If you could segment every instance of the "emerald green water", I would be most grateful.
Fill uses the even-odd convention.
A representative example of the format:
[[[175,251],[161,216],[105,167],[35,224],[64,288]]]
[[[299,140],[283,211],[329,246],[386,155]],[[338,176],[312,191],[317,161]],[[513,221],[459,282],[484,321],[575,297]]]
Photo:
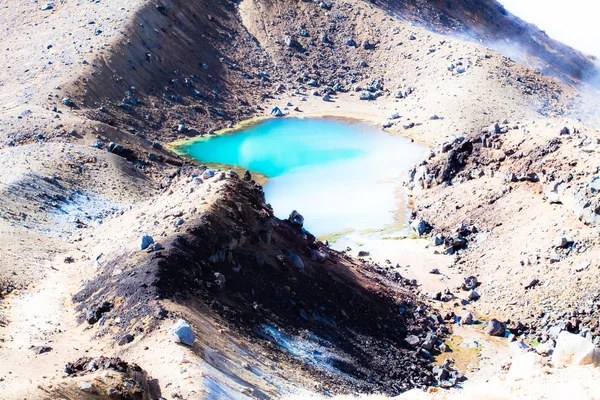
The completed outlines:
[[[267,120],[237,133],[212,137],[191,143],[180,150],[197,160],[208,163],[212,162],[240,166],[267,176],[269,180],[264,187],[266,199],[273,207],[277,216],[284,219],[294,208],[305,216],[305,228],[317,235],[339,232],[346,229],[377,229],[394,222],[394,213],[398,208],[399,199],[396,192],[400,184],[400,177],[423,156],[426,148],[362,123],[350,123],[325,119],[280,118]]]

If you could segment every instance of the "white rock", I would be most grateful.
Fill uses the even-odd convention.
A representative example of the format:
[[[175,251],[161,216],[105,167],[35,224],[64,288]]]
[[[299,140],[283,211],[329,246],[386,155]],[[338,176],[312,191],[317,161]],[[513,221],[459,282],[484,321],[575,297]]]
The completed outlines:
[[[195,334],[192,329],[188,322],[182,319],[180,319],[169,329],[168,334],[171,340],[177,343],[183,343],[192,346],[195,340]]]
[[[566,331],[562,331],[558,336],[556,346],[552,355],[552,361],[555,366],[568,364],[573,365],[581,365],[592,364],[595,366],[600,366],[600,350],[590,341],[578,335],[572,334]]]

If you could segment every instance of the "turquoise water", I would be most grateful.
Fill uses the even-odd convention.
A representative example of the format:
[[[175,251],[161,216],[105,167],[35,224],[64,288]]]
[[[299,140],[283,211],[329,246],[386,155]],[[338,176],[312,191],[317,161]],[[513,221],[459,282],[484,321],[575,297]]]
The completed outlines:
[[[182,150],[195,159],[208,163],[213,162],[240,166],[267,176],[269,180],[264,187],[266,199],[272,205],[277,216],[284,219],[295,208],[305,217],[305,227],[314,234],[320,235],[338,232],[348,229],[377,229],[394,222],[394,213],[399,207],[398,189],[402,175],[424,155],[426,148],[362,123],[350,123],[325,119],[280,118],[267,120],[235,134],[222,135],[191,143]]]

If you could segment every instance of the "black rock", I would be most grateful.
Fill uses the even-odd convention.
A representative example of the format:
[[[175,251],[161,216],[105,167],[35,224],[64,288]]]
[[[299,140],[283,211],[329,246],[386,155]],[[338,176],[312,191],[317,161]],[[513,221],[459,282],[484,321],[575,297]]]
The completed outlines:
[[[124,334],[118,342],[119,347],[120,346],[130,343],[134,340],[134,336],[130,334]]]

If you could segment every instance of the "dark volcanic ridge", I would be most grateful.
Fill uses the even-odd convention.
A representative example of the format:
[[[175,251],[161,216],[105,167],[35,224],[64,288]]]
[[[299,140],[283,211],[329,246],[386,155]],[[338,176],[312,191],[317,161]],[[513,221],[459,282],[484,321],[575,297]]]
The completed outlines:
[[[101,274],[87,283],[82,291],[74,296],[84,324],[90,310],[99,310],[109,322],[119,315],[120,323],[95,327],[98,337],[109,333],[118,338],[132,326],[138,327],[137,335],[145,335],[170,315],[161,306],[162,299],[175,300],[213,316],[248,341],[256,343],[278,359],[282,358],[310,372],[332,392],[382,392],[395,395],[414,387],[425,388],[435,382],[431,369],[432,354],[438,352],[444,336],[449,333],[440,315],[424,304],[410,282],[395,272],[363,263],[327,247],[313,236],[288,220],[282,221],[274,217],[259,185],[230,177],[224,186],[221,200],[187,226],[184,231],[162,242],[164,249],[139,256],[126,253],[105,263]],[[286,348],[285,342],[302,340],[316,343],[330,355],[318,361]],[[408,335],[432,339],[430,351],[409,345],[405,340]],[[176,179],[182,179],[193,170],[185,169]],[[122,278],[114,279],[117,267]]]

